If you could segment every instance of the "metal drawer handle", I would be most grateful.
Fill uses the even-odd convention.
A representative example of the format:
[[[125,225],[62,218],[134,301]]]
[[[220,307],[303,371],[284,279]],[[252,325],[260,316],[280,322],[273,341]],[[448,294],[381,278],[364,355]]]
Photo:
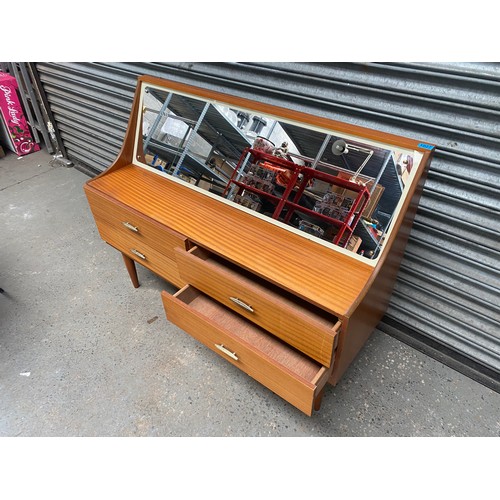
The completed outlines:
[[[128,229],[134,232],[139,232],[139,228],[135,226],[128,222],[125,221],[121,223]]]
[[[238,358],[236,354],[228,350],[224,345],[220,344],[214,344],[217,349],[218,349],[228,356],[236,361],[238,361]]]
[[[132,249],[129,251],[138,257],[144,260],[146,260],[146,256],[137,250],[133,249]]]
[[[231,301],[248,311],[253,313],[254,311],[252,307],[244,302],[240,299],[236,297],[229,297]]]

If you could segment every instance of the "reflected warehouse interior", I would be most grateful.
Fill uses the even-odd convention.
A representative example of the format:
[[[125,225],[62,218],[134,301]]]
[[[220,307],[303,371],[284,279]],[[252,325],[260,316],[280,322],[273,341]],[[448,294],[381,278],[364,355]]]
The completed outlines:
[[[369,259],[378,257],[405,190],[411,181],[413,169],[418,166],[419,153],[404,149],[280,119],[247,109],[239,109],[220,103],[147,85],[142,92],[141,118],[143,155],[141,159],[147,166],[226,199],[250,211],[272,219],[297,230],[304,236],[341,247]]]

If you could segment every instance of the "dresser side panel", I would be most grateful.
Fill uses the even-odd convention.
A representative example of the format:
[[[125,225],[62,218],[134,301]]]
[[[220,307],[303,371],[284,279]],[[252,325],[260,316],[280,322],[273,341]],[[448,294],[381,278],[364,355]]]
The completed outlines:
[[[390,300],[413,224],[427,174],[430,158],[429,156],[418,183],[414,189],[404,216],[385,259],[378,268],[372,283],[368,286],[367,291],[360,303],[343,323],[337,353],[335,366],[329,381],[332,385],[336,385],[342,376],[361,350],[385,314]]]

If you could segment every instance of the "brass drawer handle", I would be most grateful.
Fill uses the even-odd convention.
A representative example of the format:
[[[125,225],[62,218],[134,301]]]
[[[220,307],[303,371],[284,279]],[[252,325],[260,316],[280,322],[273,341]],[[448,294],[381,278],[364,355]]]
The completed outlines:
[[[137,250],[133,249],[129,249],[131,250],[129,251],[138,257],[144,260],[146,260],[146,256]]]
[[[139,228],[135,226],[128,222],[125,221],[121,223],[128,229],[134,232],[139,232]]]
[[[238,358],[236,354],[228,350],[224,345],[220,344],[214,344],[217,349],[218,349],[231,358],[236,361],[238,361]]]
[[[236,297],[229,297],[231,301],[248,311],[253,313],[254,311],[252,307],[244,302],[240,299]]]

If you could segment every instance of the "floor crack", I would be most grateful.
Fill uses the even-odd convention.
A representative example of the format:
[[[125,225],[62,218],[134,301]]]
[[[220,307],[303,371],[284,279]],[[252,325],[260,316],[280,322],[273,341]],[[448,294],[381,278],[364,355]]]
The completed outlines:
[[[11,187],[13,187],[25,182],[42,175],[51,171],[52,170],[48,170],[34,175],[30,177],[19,181],[15,183],[2,188],[0,188],[0,192],[5,190]],[[56,168],[61,168],[59,167],[51,167],[51,169]]]

